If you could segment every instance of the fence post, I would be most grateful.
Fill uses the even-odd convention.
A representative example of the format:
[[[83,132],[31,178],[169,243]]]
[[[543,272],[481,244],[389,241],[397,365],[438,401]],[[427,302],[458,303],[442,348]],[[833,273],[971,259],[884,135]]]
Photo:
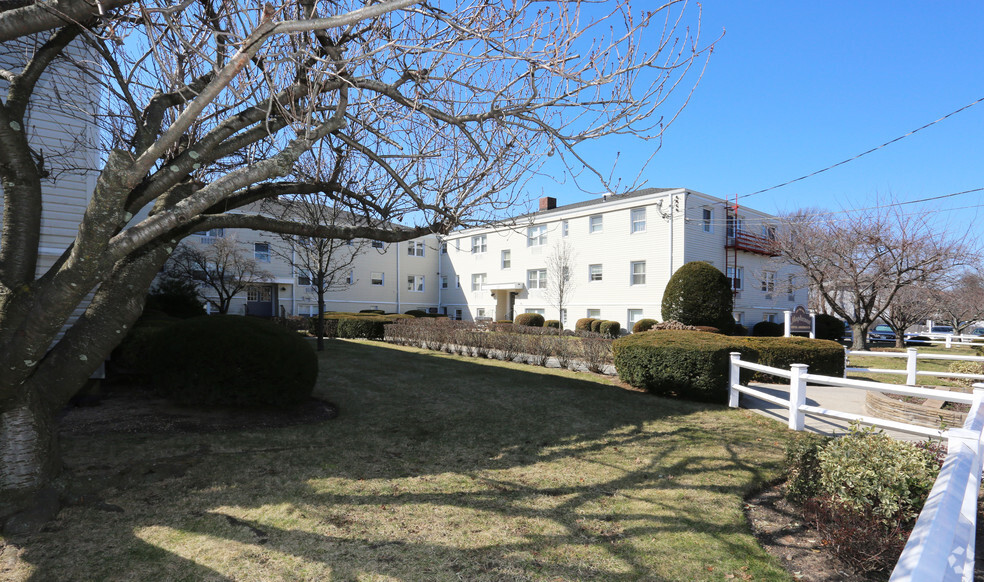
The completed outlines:
[[[808,365],[804,364],[791,364],[790,391],[790,395],[788,425],[790,429],[797,431],[803,431],[805,422],[805,416],[799,407],[805,404],[806,390],[806,381],[804,377],[807,372]]]
[[[739,404],[739,398],[740,394],[735,388],[736,385],[740,384],[740,368],[738,364],[741,358],[741,354],[738,352],[731,352],[730,355],[729,392],[729,407],[737,408]]]
[[[906,376],[906,385],[915,386],[917,381],[917,362],[918,354],[916,348],[908,348],[907,351]]]
[[[784,337],[791,337],[791,321],[792,311],[788,310],[784,310]]]
[[[809,339],[816,339],[816,312],[812,310],[810,311],[811,325],[811,329],[809,335]]]
[[[952,334],[947,334],[945,337],[945,348],[949,350],[952,346]]]

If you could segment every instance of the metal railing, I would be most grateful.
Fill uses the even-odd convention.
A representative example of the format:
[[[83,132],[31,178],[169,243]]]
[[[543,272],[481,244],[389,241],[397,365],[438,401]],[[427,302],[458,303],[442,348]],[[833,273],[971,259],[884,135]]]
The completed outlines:
[[[928,437],[941,437],[947,440],[948,454],[899,560],[890,578],[890,582],[972,581],[974,568],[977,503],[981,480],[984,431],[984,383],[976,383],[972,394],[809,374],[806,364],[792,364],[790,371],[741,360],[740,352],[731,353],[729,393],[729,406],[738,407],[740,394],[746,394],[788,409],[788,428],[800,431],[804,429],[806,415],[811,414],[852,421]],[[963,427],[942,431],[895,421],[806,405],[807,383],[883,392],[970,404],[971,408]],[[789,379],[789,400],[740,384],[741,369],[754,371]]]

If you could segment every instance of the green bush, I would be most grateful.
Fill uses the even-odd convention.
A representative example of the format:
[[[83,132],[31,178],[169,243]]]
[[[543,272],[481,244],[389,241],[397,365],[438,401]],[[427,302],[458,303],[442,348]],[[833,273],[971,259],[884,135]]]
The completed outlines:
[[[599,327],[599,333],[606,338],[612,339],[620,337],[621,333],[621,326],[619,322],[615,321],[603,321]]]
[[[949,364],[948,371],[952,373],[973,374],[984,374],[984,366],[981,362],[961,361],[954,361]],[[968,378],[949,378],[950,381],[962,386],[970,387],[975,383],[984,381],[984,380]]]
[[[263,319],[241,316],[217,315],[189,319],[177,322],[154,335],[151,342],[153,356],[145,366],[156,390],[169,399],[184,405],[253,407],[258,406],[289,407],[305,401],[311,394],[318,372],[317,358],[310,344],[298,335]]]
[[[636,333],[615,340],[613,345],[614,361],[619,378],[631,385],[661,395],[674,395],[693,400],[720,402],[727,402],[730,352],[739,350],[734,338],[705,332],[665,330]]]
[[[384,315],[385,311],[384,310],[376,309],[363,309],[365,310],[360,310],[359,313],[366,313],[371,314]]]
[[[740,324],[736,324],[732,327],[730,335],[737,336],[748,336],[748,329],[744,326]]]
[[[384,336],[384,324],[394,321],[386,318],[364,318],[346,317],[337,320],[337,337],[344,338],[351,338],[381,340]]]
[[[632,329],[632,333],[641,333],[639,332],[649,331],[652,327],[658,323],[655,319],[648,318],[644,318],[639,320],[633,325]]]
[[[519,325],[533,327],[543,327],[545,321],[543,315],[536,313],[523,313],[516,316],[514,322],[515,325]]]
[[[790,369],[791,364],[807,364],[809,373],[843,378],[845,365],[845,352],[841,344],[827,340],[812,340],[808,338],[796,337],[785,338],[781,337],[747,337],[740,340],[747,347],[757,363],[775,368]],[[755,379],[785,383],[789,383],[787,378],[769,378],[757,375]]]
[[[590,331],[594,333],[600,333],[600,329],[602,324],[606,320],[597,319],[593,319],[590,324]]]
[[[705,261],[695,261],[684,264],[672,275],[664,290],[662,304],[662,320],[667,321],[678,321],[686,325],[698,325],[711,326],[728,331],[734,323],[732,314],[733,308],[733,295],[729,278],[716,268]]]
[[[824,314],[817,314],[815,317],[815,338],[836,341],[841,340],[844,335],[845,327],[845,322],[832,315]]]
[[[427,312],[422,310],[412,309],[405,312],[405,314],[416,318],[427,317]]]
[[[755,324],[752,329],[752,335],[758,337],[782,337],[784,334],[784,325],[774,322],[762,321]]]
[[[562,329],[561,321],[557,320],[545,320],[543,327],[547,328],[558,329]]]
[[[786,449],[786,464],[787,478],[785,496],[795,502],[800,503],[821,493],[819,452],[831,441],[831,437],[810,433],[797,433],[796,437],[790,441]]]
[[[869,509],[876,515],[887,520],[898,519],[908,520],[916,517],[936,479],[940,468],[935,454],[931,451],[903,441],[898,441],[872,428],[859,429],[856,424],[848,435],[832,441],[818,453],[821,490],[848,508],[862,512]]]
[[[153,345],[153,339],[158,333],[181,320],[174,317],[170,317],[158,312],[144,312],[121,342],[114,350],[109,361],[111,369],[117,373],[141,375],[146,373],[146,363],[154,358]]]
[[[575,326],[575,331],[591,331],[592,322],[596,320],[595,318],[581,318],[576,321]]]
[[[147,296],[144,311],[158,311],[172,317],[183,319],[205,315],[206,312],[198,296],[197,286],[194,282],[184,279],[173,277],[163,277],[156,282]]]

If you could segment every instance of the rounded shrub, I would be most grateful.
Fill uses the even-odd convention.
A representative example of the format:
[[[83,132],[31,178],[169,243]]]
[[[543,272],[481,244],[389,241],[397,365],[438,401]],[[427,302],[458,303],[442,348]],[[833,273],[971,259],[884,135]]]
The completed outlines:
[[[639,320],[633,325],[632,329],[632,333],[637,333],[651,330],[658,322],[654,319],[648,318],[644,318]]]
[[[752,331],[752,335],[758,337],[782,337],[784,334],[784,325],[774,322],[762,321],[754,324]]]
[[[591,331],[591,326],[593,321],[595,321],[595,318],[581,318],[576,321],[575,326],[575,331]]]
[[[363,309],[365,310],[360,310],[359,313],[366,313],[371,314],[384,315],[386,311],[379,309]]]
[[[190,281],[173,277],[164,277],[157,282],[147,297],[144,310],[151,312],[156,311],[161,312],[171,317],[183,319],[205,315],[206,311],[199,299],[196,284]]]
[[[338,319],[337,328],[337,337],[344,338],[354,338],[380,340],[384,337],[384,325],[393,321],[382,317],[343,317]]]
[[[736,324],[732,327],[730,335],[737,336],[748,336],[748,329],[744,325]]]
[[[619,322],[615,321],[603,321],[599,327],[599,333],[601,333],[603,337],[614,339],[620,337],[621,333],[621,326]]]
[[[844,336],[845,326],[845,322],[835,316],[826,314],[817,314],[815,317],[815,335],[817,339],[822,339],[834,341],[839,341]]]
[[[427,317],[427,312],[422,310],[412,309],[405,312],[406,314],[416,318]]]
[[[263,319],[241,316],[217,315],[189,319],[177,322],[152,337],[152,358],[145,364],[155,389],[168,398],[183,405],[259,407],[264,406],[287,407],[301,403],[310,397],[318,372],[318,361],[312,346],[297,334]]]
[[[590,327],[590,331],[594,333],[600,333],[600,329],[602,324],[606,320],[595,319],[591,321]]]
[[[733,295],[729,278],[716,268],[705,261],[695,261],[682,265],[671,277],[663,293],[662,307],[662,320],[667,321],[675,320],[687,325],[696,325],[712,326],[724,330],[730,330],[734,323],[732,314],[733,306]]]
[[[519,325],[533,327],[543,327],[545,320],[543,316],[537,313],[523,313],[518,315],[517,315],[513,323]]]
[[[547,328],[560,329],[562,328],[560,320],[545,320],[543,327]]]

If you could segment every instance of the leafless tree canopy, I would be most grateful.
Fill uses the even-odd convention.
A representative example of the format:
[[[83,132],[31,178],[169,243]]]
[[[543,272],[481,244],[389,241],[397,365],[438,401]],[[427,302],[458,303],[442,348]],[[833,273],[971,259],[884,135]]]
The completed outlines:
[[[951,325],[956,333],[962,333],[976,322],[984,319],[984,279],[977,268],[957,273],[936,295],[935,310],[929,314]]]
[[[966,256],[962,244],[933,229],[924,215],[907,215],[897,206],[889,206],[881,209],[847,214],[834,214],[817,210],[804,210],[785,217],[778,238],[783,258],[803,268],[812,292],[818,296],[820,303],[852,326],[854,349],[864,349],[869,326],[892,305],[901,290],[916,285],[931,287],[947,275]]]
[[[37,456],[45,456],[52,439],[37,438],[38,416],[49,415],[75,392],[141,312],[144,291],[178,241],[194,231],[238,227],[309,236],[395,241],[485,221],[518,200],[523,182],[547,156],[558,155],[573,168],[601,178],[577,148],[587,140],[620,133],[650,139],[654,150],[661,134],[687,100],[712,46],[698,44],[699,15],[678,0],[656,5],[626,0],[455,0],[293,0],[275,6],[213,0],[16,0],[0,3],[0,183],[3,189],[3,227],[0,251],[0,411],[19,410],[21,421],[1,428],[36,450],[18,452],[26,461],[17,467],[0,466],[7,479],[0,488],[37,485]],[[96,180],[76,238],[52,268],[39,262],[42,214],[51,200],[41,194],[54,177],[87,172]],[[261,199],[320,192],[365,220],[355,225],[315,225],[233,211]],[[36,115],[99,126],[51,149],[37,133]],[[313,159],[330,169],[342,149],[346,150],[344,181],[330,172],[317,181],[299,180],[298,167]],[[94,289],[86,314],[48,351],[71,314]],[[99,156],[83,155],[98,146]]]
[[[550,255],[546,258],[547,274],[547,288],[546,293],[551,305],[557,309],[558,319],[563,324],[563,313],[572,297],[577,284],[574,274],[576,267],[576,252],[570,242],[564,241],[554,245]]]
[[[203,300],[211,301],[220,314],[226,314],[234,297],[249,286],[270,279],[271,275],[259,267],[254,257],[247,253],[238,241],[231,237],[219,237],[209,244],[198,246],[181,244],[172,255],[165,268],[168,276],[196,282],[200,287],[200,294]],[[211,294],[215,294],[216,300],[209,298]]]

